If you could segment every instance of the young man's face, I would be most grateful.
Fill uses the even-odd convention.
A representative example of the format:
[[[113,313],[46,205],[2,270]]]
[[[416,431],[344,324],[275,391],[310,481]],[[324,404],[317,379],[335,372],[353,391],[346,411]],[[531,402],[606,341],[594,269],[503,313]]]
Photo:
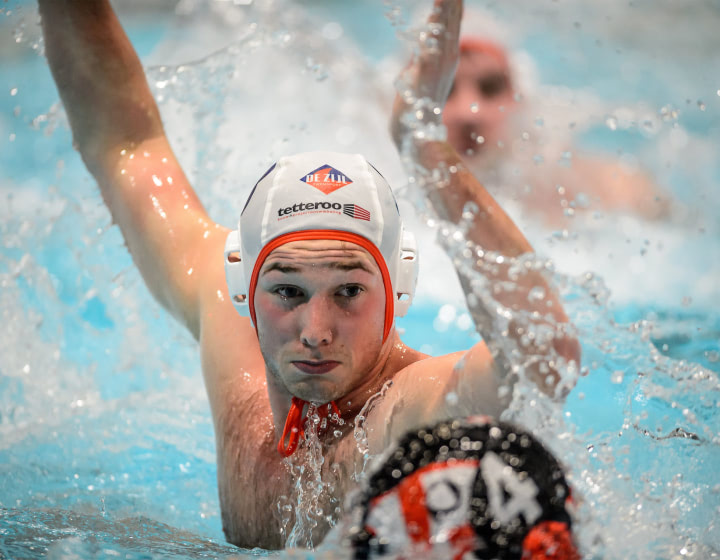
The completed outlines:
[[[461,54],[453,87],[446,103],[443,115],[443,119],[448,131],[448,140],[459,153],[465,157],[492,151],[497,147],[497,142],[505,140],[508,117],[513,108],[514,102],[508,66],[498,57],[482,51],[469,51]]]
[[[307,401],[324,403],[345,396],[372,383],[378,368],[382,349],[385,306],[384,285],[380,271],[370,253],[355,244],[330,240],[290,242],[274,250],[262,265],[255,295],[256,323],[261,348],[269,375],[269,383]]]

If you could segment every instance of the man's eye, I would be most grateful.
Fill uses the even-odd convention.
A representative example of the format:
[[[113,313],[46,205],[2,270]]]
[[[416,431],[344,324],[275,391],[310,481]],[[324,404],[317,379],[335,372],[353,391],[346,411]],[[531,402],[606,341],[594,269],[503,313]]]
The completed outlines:
[[[362,287],[355,285],[348,285],[350,286],[345,286],[338,292],[340,296],[352,298],[356,297],[363,291]]]
[[[298,297],[301,295],[301,291],[299,288],[292,286],[282,286],[275,289],[275,293],[282,297],[284,299],[290,299]]]
[[[477,85],[479,90],[485,98],[490,98],[495,97],[503,93],[508,88],[508,82],[506,77],[502,74],[492,74],[494,75],[485,76],[478,80],[478,84]]]

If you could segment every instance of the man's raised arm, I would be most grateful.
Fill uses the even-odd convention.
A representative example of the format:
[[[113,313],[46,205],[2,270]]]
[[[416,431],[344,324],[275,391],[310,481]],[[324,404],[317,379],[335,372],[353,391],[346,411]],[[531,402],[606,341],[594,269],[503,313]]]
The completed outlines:
[[[153,295],[197,336],[199,331],[198,274],[194,274],[215,245],[221,248],[226,233],[210,220],[189,184],[170,147],[164,132],[158,108],[148,86],[141,63],[107,0],[39,0],[46,55],[72,128],[74,142],[86,165],[97,181],[115,222],[119,224],[131,253]]]
[[[513,222],[469,170],[464,167],[459,156],[442,134],[441,112],[451,87],[458,58],[458,41],[462,7],[462,0],[436,0],[427,28],[427,33],[410,65],[401,77],[391,123],[391,132],[406,164],[412,166],[411,173],[423,187],[439,217],[464,229],[469,251],[455,262],[474,321],[492,351],[498,373],[506,376],[518,365],[546,392],[553,393],[559,377],[561,362],[579,364],[579,345],[568,327],[568,319],[555,292],[532,259],[533,248]],[[507,325],[500,330],[496,306],[486,297],[477,297],[473,292],[480,285],[483,292],[510,312]]]

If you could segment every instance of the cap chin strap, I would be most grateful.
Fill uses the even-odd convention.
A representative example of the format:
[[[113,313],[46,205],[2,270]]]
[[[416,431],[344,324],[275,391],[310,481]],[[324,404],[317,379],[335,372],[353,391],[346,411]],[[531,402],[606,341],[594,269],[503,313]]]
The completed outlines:
[[[291,406],[287,417],[282,436],[278,444],[277,450],[282,456],[287,457],[291,456],[295,451],[299,445],[300,439],[304,434],[304,429],[308,420],[307,413],[303,416],[304,407],[310,403],[297,397],[292,397]],[[340,416],[340,411],[334,400],[317,408],[317,413],[321,421],[326,419],[332,412]],[[287,446],[285,443],[287,439]]]

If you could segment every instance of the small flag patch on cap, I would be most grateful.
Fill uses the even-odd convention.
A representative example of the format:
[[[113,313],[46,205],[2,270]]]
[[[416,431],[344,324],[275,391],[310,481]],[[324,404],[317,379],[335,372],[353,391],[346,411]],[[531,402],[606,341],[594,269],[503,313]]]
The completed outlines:
[[[370,212],[364,208],[358,205],[354,204],[343,204],[343,213],[348,216],[352,218],[369,221],[371,216]]]
[[[318,189],[327,195],[353,182],[349,177],[331,166],[326,164],[300,178],[300,180]]]

